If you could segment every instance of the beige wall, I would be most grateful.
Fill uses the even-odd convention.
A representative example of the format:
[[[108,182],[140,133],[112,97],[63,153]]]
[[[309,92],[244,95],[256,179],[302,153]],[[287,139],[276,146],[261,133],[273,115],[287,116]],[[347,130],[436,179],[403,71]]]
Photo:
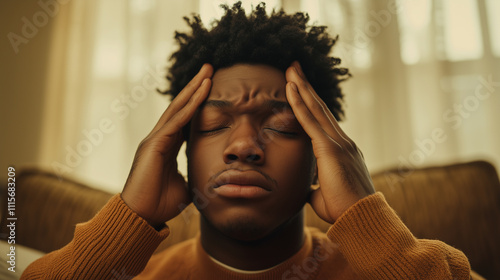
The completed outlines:
[[[0,146],[1,176],[9,165],[21,166],[28,164],[37,164],[38,152],[38,145],[40,141],[44,97],[42,93],[45,86],[47,64],[54,18],[46,13],[36,0],[24,0],[20,1],[0,1],[0,28],[1,32],[0,49],[1,62],[0,75],[0,119],[1,129]],[[19,44],[17,55],[8,37],[10,31],[24,38],[29,41]],[[38,15],[38,27],[34,25],[36,29],[25,29],[25,34],[33,38],[28,38],[23,35],[23,16],[33,24],[33,15]]]

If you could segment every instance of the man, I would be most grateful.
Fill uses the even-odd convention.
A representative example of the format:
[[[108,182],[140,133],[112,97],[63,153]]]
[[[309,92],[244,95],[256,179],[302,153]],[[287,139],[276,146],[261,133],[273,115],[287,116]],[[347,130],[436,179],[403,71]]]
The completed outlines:
[[[336,122],[342,116],[341,93],[338,84],[348,76],[348,70],[336,67],[341,61],[328,55],[335,41],[320,27],[307,27],[308,17],[300,13],[293,15],[277,12],[267,17],[264,5],[260,5],[247,17],[239,3],[230,8],[225,6],[226,13],[211,31],[206,30],[197,17],[188,22],[193,30],[192,34],[176,34],[181,49],[172,56],[174,62],[168,77],[174,99],[150,133],[140,144],[128,179],[121,195],[117,195],[88,223],[78,225],[72,243],[32,264],[22,276],[27,279],[111,279],[117,275],[135,276],[139,279],[469,279],[470,268],[466,257],[459,251],[438,241],[415,239],[380,194],[375,192],[361,152]],[[170,234],[166,223],[180,213],[193,200],[201,214],[199,236],[152,256],[157,245]],[[308,201],[321,218],[333,225],[326,234],[304,227],[302,208]],[[187,139],[188,183],[178,172],[176,160],[180,145]],[[311,190],[311,183],[319,182],[319,188]],[[197,199],[201,194],[207,203],[199,203]]]

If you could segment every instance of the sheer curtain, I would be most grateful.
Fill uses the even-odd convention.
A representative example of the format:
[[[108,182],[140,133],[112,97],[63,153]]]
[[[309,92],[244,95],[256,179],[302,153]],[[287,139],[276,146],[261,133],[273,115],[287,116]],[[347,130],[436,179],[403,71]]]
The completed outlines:
[[[157,89],[165,89],[165,71],[169,55],[174,50],[173,31],[187,28],[181,17],[198,11],[198,1],[113,0],[99,1],[95,0],[85,1],[76,0],[69,3],[56,19],[57,30],[53,40],[53,51],[50,55],[53,63],[49,71],[50,80],[45,91],[49,95],[45,104],[44,133],[40,149],[40,160],[44,166],[62,176],[69,176],[112,192],[117,192],[121,190],[128,174],[137,146],[152,128],[169,102],[167,98],[157,93]]]
[[[498,165],[500,161],[500,135],[496,121],[499,117],[500,101],[500,39],[498,19],[494,16],[500,9],[497,1],[449,0],[422,1],[402,0],[381,1],[307,0],[265,1],[268,7],[283,8],[288,12],[307,11],[315,23],[329,26],[330,33],[340,35],[334,54],[342,58],[344,66],[351,69],[354,77],[343,85],[346,96],[346,121],[341,125],[363,150],[369,169],[375,171],[390,167],[414,168],[419,166],[475,159],[487,159]],[[74,177],[111,192],[120,191],[128,173],[137,145],[150,130],[168,104],[169,100],[155,91],[166,87],[164,76],[168,57],[174,49],[173,38],[174,30],[187,30],[182,17],[199,12],[205,22],[220,15],[220,0],[191,0],[181,1],[135,0],[84,1],[74,0],[65,6],[58,17],[54,36],[46,95],[43,136],[40,146],[40,162],[60,175]],[[181,169],[186,169],[182,150],[179,157]],[[243,1],[245,8],[261,1]]]
[[[373,171],[389,167],[407,168],[411,169],[421,166],[479,159],[489,160],[497,166],[500,162],[500,128],[498,124],[500,104],[500,22],[496,16],[500,11],[500,2],[492,0],[441,0],[353,1],[314,0],[294,2],[284,1],[291,10],[309,10],[311,17],[319,23],[327,25],[334,34],[340,34],[340,39],[334,53],[343,59],[343,65],[351,69],[354,77],[344,85],[347,107],[347,119],[342,125],[364,152],[368,167]]]

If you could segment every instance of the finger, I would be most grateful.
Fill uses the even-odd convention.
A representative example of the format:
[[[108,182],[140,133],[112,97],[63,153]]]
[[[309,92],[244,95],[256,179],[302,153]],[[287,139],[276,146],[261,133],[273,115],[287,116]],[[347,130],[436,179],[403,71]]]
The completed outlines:
[[[341,128],[337,120],[321,98],[319,96],[313,89],[311,93],[316,100],[320,103],[330,122],[334,127],[339,135],[354,148],[356,146],[355,144],[347,135]],[[305,75],[299,62],[295,61],[296,62],[292,63],[296,68],[300,76],[301,77],[307,81],[307,79]]]
[[[213,67],[209,64],[204,64],[200,70],[197,74],[184,88],[172,101],[164,112],[155,126],[152,131],[152,134],[162,127],[187,104],[193,95],[194,95],[205,79],[210,78],[213,74]]]
[[[318,139],[324,139],[327,135],[323,129],[321,125],[306,105],[302,97],[297,90],[297,86],[292,82],[288,82],[286,86],[286,96],[294,114],[304,130],[309,136],[313,142]],[[341,145],[333,139],[337,144],[341,149]]]
[[[299,63],[295,61],[289,69],[288,69],[286,74],[287,80],[295,82],[298,86],[299,92],[306,104],[306,105],[313,114],[324,129],[332,138],[337,139],[338,142],[347,144],[354,148],[354,146],[352,141],[340,127],[337,121],[322,99],[317,94],[307,80],[301,68]]]
[[[317,94],[307,80],[303,72],[299,63],[295,61],[292,64],[290,71],[287,71],[287,77],[292,81],[296,82],[299,88],[299,92],[304,100],[308,107],[316,117],[320,123],[325,129],[328,134],[333,137],[336,135],[340,136],[344,141],[349,142],[347,135],[343,132],[335,118],[324,102]]]
[[[211,85],[211,81],[208,77],[202,81],[201,84],[192,96],[182,108],[166,122],[163,126],[159,128],[158,133],[160,135],[172,135],[178,132],[190,121],[197,109],[201,104],[207,97],[210,91]]]
[[[298,61],[294,61],[291,66],[295,68],[295,73],[299,76],[298,78],[304,82],[310,93],[314,99],[314,101],[318,103],[322,110],[325,114],[327,119],[329,120],[331,124],[336,123],[338,124],[335,118],[324,102],[312,87],[308,81],[306,76],[305,75],[299,62]]]

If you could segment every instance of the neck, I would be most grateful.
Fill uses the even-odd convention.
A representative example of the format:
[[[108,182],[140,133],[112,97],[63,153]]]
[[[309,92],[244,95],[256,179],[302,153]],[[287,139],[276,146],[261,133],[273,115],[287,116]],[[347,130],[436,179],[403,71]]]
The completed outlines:
[[[217,260],[231,267],[243,270],[261,270],[273,267],[283,262],[288,259],[301,249],[304,239],[303,209],[300,212],[268,235],[261,239],[250,241],[243,241],[232,238],[224,234],[217,229],[201,215],[200,223],[201,237],[201,243],[205,251],[211,256]]]

